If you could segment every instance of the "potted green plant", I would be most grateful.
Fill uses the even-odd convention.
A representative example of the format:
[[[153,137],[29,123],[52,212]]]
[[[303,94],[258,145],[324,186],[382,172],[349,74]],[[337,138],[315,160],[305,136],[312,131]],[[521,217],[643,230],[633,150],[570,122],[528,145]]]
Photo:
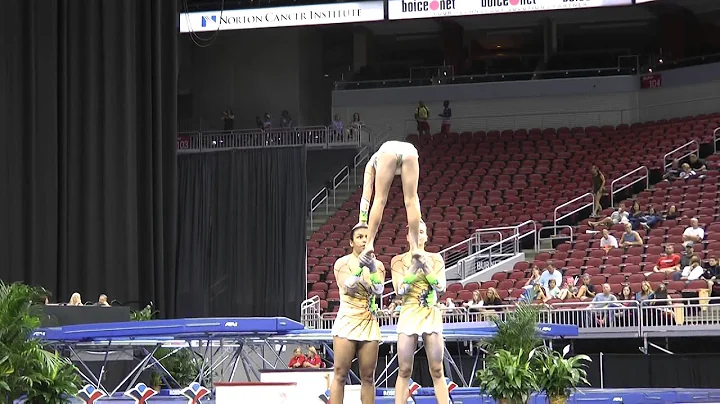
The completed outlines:
[[[27,404],[58,404],[69,403],[80,387],[80,381],[74,365],[70,361],[47,349],[41,339],[32,338],[32,334],[40,325],[40,304],[48,293],[42,289],[20,283],[6,284],[0,280],[0,402],[11,402],[24,397]]]
[[[548,348],[541,351],[534,357],[543,371],[537,372],[537,383],[541,391],[545,392],[551,404],[565,404],[570,394],[576,391],[579,386],[584,385],[590,385],[587,379],[586,366],[592,360],[586,355],[578,355],[571,357],[567,357],[571,347],[569,345],[564,348],[562,353],[553,350]]]
[[[486,359],[486,368],[479,372],[480,387],[484,392],[492,397],[500,404],[526,404],[531,394],[537,390],[536,373],[532,367],[528,358],[532,358],[534,350],[527,355],[522,349],[516,352],[500,349]]]
[[[524,352],[526,356],[534,349],[542,344],[542,340],[537,335],[537,330],[539,314],[539,309],[531,305],[522,303],[515,306],[514,310],[506,312],[503,316],[494,317],[492,320],[497,329],[495,334],[491,337],[480,343],[480,347],[484,348],[487,352],[491,353],[502,350],[505,350],[513,353]]]

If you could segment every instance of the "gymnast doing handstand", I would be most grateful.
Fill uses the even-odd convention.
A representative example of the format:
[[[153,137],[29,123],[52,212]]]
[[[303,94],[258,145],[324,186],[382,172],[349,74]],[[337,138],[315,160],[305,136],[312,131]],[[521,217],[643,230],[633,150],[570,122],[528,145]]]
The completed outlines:
[[[394,177],[400,175],[402,182],[402,186],[409,227],[410,254],[415,265],[419,265],[417,261],[423,253],[418,247],[419,230],[421,219],[420,203],[417,191],[419,176],[419,157],[417,149],[411,143],[396,141],[388,141],[381,145],[377,152],[370,157],[365,169],[363,191],[360,206],[360,223],[368,223],[369,231],[367,244],[360,257],[360,262],[367,266],[372,265],[374,249],[374,243],[388,198],[389,193]],[[370,201],[373,195],[373,188],[375,193],[371,208]]]
[[[385,269],[382,263],[376,260],[368,267],[361,265],[358,258],[368,242],[368,230],[366,224],[360,223],[352,229],[350,244],[352,253],[338,259],[333,267],[340,294],[340,305],[332,331],[334,356],[334,377],[330,389],[330,404],[342,404],[344,399],[344,389],[352,363],[357,353],[361,385],[361,404],[371,404],[375,402],[375,371],[377,363],[379,342],[381,338],[380,327],[376,316],[377,308],[376,300],[382,294],[385,275]]]
[[[437,307],[438,295],[444,292],[446,284],[444,259],[437,253],[429,253],[420,259],[420,265],[414,265],[410,252],[394,257],[391,262],[392,280],[396,294],[402,298],[402,304],[397,325],[398,341],[398,375],[395,388],[395,404],[406,404],[409,394],[409,382],[412,372],[418,337],[422,337],[424,344],[436,399],[438,404],[449,404],[448,386],[444,376],[443,363],[445,347],[442,334],[443,326],[442,311]],[[427,239],[427,229],[425,223],[420,223],[418,248],[423,252]]]

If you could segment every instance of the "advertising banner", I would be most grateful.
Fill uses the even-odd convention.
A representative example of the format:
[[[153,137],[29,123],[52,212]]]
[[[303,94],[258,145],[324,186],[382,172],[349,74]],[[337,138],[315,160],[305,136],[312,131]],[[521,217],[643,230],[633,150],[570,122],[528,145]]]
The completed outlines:
[[[184,13],[180,14],[179,24],[181,33],[266,28],[336,24],[378,21],[384,20],[384,1],[361,1],[359,2],[336,3],[254,9],[245,9]]]
[[[575,9],[612,6],[624,6],[633,4],[632,0],[388,0],[388,19],[393,20],[441,17],[463,16],[507,13]]]

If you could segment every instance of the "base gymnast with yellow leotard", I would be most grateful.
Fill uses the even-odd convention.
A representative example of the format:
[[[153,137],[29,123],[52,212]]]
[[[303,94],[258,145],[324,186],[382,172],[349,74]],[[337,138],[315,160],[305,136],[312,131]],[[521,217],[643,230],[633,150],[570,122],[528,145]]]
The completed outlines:
[[[376,315],[377,311],[377,302],[382,294],[385,275],[384,265],[373,257],[374,264],[369,267],[376,269],[372,271],[367,267],[361,267],[358,258],[365,248],[368,241],[368,226],[361,222],[352,229],[350,244],[353,253],[337,259],[334,270],[340,293],[340,307],[332,330],[334,357],[334,378],[330,388],[330,404],[342,404],[344,399],[344,389],[352,362],[357,354],[361,384],[361,404],[371,404],[375,402],[375,373],[378,357],[378,350],[381,337],[380,328]]]
[[[446,284],[444,259],[438,254],[425,252],[420,260],[421,265],[414,265],[413,255],[409,252],[393,258],[391,262],[392,280],[396,293],[403,301],[397,325],[398,339],[398,375],[395,388],[395,404],[406,404],[409,394],[409,382],[412,372],[415,353],[419,336],[423,338],[436,399],[439,404],[449,404],[449,395],[443,369],[443,363],[445,347],[442,334],[443,326],[442,311],[437,307],[438,295],[444,292]],[[418,248],[423,251],[427,237],[427,229],[425,223],[420,223]]]

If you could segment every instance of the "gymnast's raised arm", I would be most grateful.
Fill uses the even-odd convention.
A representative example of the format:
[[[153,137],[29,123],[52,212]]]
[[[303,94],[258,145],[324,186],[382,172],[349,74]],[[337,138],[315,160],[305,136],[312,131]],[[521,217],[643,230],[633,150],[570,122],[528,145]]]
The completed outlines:
[[[373,194],[375,179],[376,170],[373,164],[373,160],[372,156],[366,165],[364,173],[364,177],[363,190],[360,205],[360,222],[364,223],[368,223],[369,218],[370,202]]]

